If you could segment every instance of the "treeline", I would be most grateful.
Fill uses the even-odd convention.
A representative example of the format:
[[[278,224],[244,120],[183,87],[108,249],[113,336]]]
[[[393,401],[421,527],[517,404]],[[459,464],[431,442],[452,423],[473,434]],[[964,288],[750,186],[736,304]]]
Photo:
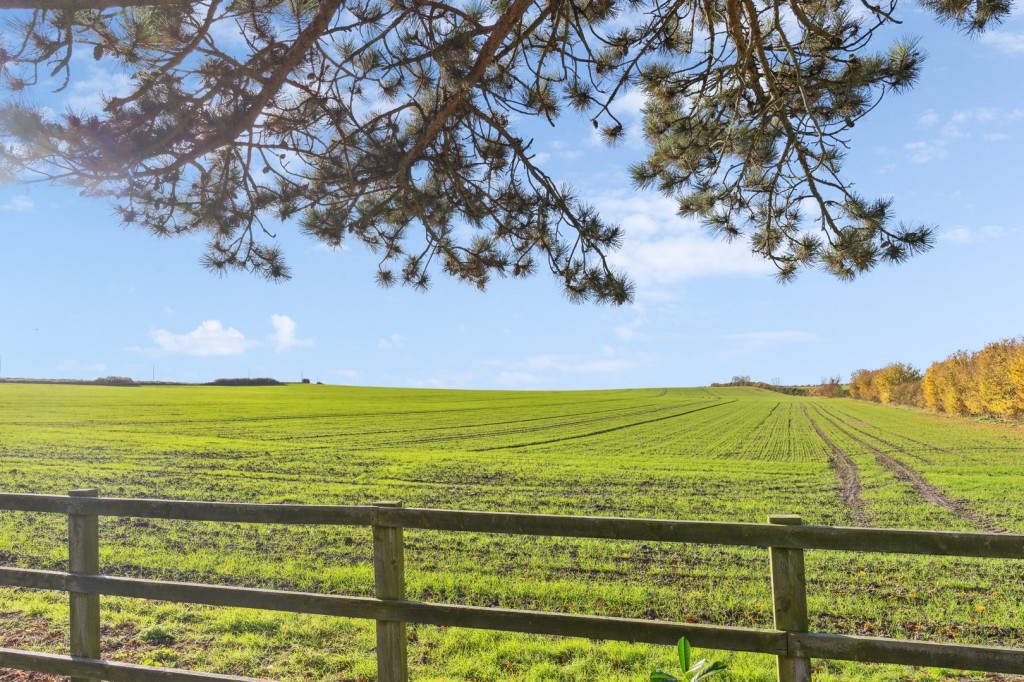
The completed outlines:
[[[747,386],[794,396],[804,396],[827,397],[832,398],[846,396],[846,391],[839,377],[834,377],[823,380],[820,385],[810,386],[790,386],[758,381],[752,381],[748,376],[735,376],[728,382],[712,383],[710,387],[730,387]]]
[[[849,394],[848,390],[843,384],[839,376],[825,379],[818,385],[808,387],[805,391],[805,395],[816,397],[834,398],[845,397]]]
[[[258,386],[281,385],[281,382],[273,378],[265,377],[257,378],[220,378],[206,384],[208,385],[219,386]]]
[[[943,361],[932,364],[924,375],[923,382],[924,405],[938,412],[963,415],[988,415],[1009,418],[1024,417],[1024,338],[1004,340],[988,344],[982,350],[974,352],[957,351]]]
[[[880,369],[871,370],[863,369],[855,371],[851,377],[849,392],[850,397],[892,405],[906,405],[920,407],[924,406],[922,387],[922,373],[911,365],[903,363],[893,363]]]
[[[807,395],[806,389],[802,387],[777,385],[759,381],[753,381],[747,376],[735,376],[728,382],[717,382],[711,383],[711,387],[752,387],[764,390],[768,390],[795,396],[802,396]]]
[[[130,386],[137,385],[133,378],[125,376],[106,376],[95,379],[92,383],[103,385]]]
[[[888,404],[926,407],[937,412],[950,414],[1018,418],[1024,417],[1024,338],[994,342],[975,352],[957,351],[944,360],[934,363],[923,373],[909,364],[894,363],[877,370],[858,370],[852,374],[850,389],[851,397]]]

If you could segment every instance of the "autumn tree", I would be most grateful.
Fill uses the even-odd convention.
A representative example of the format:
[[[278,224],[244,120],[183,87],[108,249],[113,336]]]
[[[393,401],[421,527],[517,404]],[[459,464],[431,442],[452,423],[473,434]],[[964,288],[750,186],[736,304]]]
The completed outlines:
[[[923,382],[925,404],[934,411],[954,414],[987,415],[1011,418],[1024,417],[1024,339],[1005,339],[985,346],[982,350],[974,352],[958,351],[943,361],[933,363],[926,371]]]
[[[840,377],[834,375],[833,377],[823,378],[819,386],[813,387],[813,395],[828,398],[838,398],[843,396],[844,392],[843,385]]]
[[[875,384],[875,379],[879,370],[873,370],[861,369],[853,372],[851,376],[850,391],[850,396],[857,399],[869,401],[879,401],[877,386]]]
[[[302,231],[331,246],[355,239],[380,255],[379,283],[425,287],[436,270],[483,288],[493,276],[528,276],[542,263],[553,272],[571,298],[623,303],[631,298],[631,284],[606,259],[622,242],[622,232],[545,171],[515,122],[529,116],[554,123],[566,108],[582,113],[612,144],[626,133],[609,105],[633,87],[647,95],[642,131],[651,153],[631,169],[635,183],[677,198],[681,215],[699,217],[712,232],[728,239],[747,239],[753,252],[775,264],[782,281],[815,264],[845,280],[884,262],[899,262],[931,245],[931,228],[897,221],[890,200],[861,197],[841,169],[851,130],[886,94],[910,88],[922,64],[922,52],[913,38],[877,47],[877,32],[896,23],[903,6],[891,0],[457,0],[0,0],[7,21],[0,44],[0,177],[60,182],[111,200],[123,222],[163,235],[201,233],[209,236],[208,268],[244,268],[274,279],[290,272],[274,239],[277,223],[295,221]],[[109,72],[130,75],[128,93],[108,96],[101,111],[51,110],[41,104],[43,90],[61,90],[90,57]],[[1008,14],[1009,0],[921,0],[930,13],[968,32],[978,32]]]
[[[953,414],[967,414],[965,397],[970,381],[970,355],[962,350],[954,353],[944,361],[932,364],[927,370],[923,381],[925,401],[927,406],[938,411]]]
[[[1024,353],[1024,346],[1016,340],[1005,340],[989,344],[977,355],[977,366],[975,380],[982,412],[1004,417],[1017,417],[1024,412],[1024,393],[1019,392],[1016,380]]]
[[[904,363],[892,363],[877,371],[874,379],[879,401],[886,404],[897,404],[923,406],[920,383],[922,378],[922,373],[910,364]]]

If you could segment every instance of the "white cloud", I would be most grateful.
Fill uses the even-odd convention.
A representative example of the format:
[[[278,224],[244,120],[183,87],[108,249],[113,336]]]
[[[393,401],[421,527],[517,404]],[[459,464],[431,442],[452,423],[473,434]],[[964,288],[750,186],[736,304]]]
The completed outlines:
[[[66,98],[65,103],[67,108],[77,113],[87,113],[97,114],[103,112],[104,98],[127,96],[132,90],[132,80],[125,74],[107,72],[94,66],[88,79],[74,81],[71,87],[71,93]]]
[[[593,201],[604,219],[620,224],[626,233],[623,248],[609,257],[613,264],[628,273],[646,293],[659,292],[690,279],[708,277],[760,276],[772,271],[770,264],[754,256],[745,241],[738,240],[731,243],[709,236],[696,220],[678,216],[676,202],[669,198],[651,193],[635,193],[625,197],[606,196]]]
[[[996,239],[1004,235],[1006,231],[1003,227],[996,225],[985,225],[978,228],[971,228],[960,226],[943,231],[939,236],[940,240],[963,244]]]
[[[946,158],[948,155],[947,146],[948,142],[943,139],[928,141],[920,141],[906,144],[905,147],[910,153],[910,160],[916,163],[926,163],[933,160]]]
[[[274,347],[275,351],[279,353],[300,347],[307,347],[313,345],[313,339],[301,339],[296,337],[296,333],[297,323],[287,315],[272,314],[271,321],[274,331],[268,338],[269,343]]]
[[[616,144],[624,144],[633,149],[643,149],[644,145],[640,123],[643,116],[643,110],[647,101],[647,97],[639,88],[634,88],[623,94],[621,92],[610,105],[609,110],[623,126],[626,134],[618,140]],[[589,131],[587,136],[584,140],[586,144],[592,147],[607,147],[608,144],[601,131],[605,124],[611,124],[615,122],[611,119],[602,117],[598,119],[601,125],[597,128],[588,125]],[[568,158],[567,153],[561,156]]]
[[[1024,54],[1024,33],[1014,33],[994,31],[981,34],[980,43],[992,46],[1006,54],[1013,55],[1019,55]]]
[[[555,140],[550,143],[551,148],[555,150],[558,157],[569,160],[574,160],[580,157],[583,152],[576,148],[570,148],[568,144],[561,140]]]
[[[29,197],[24,195],[18,195],[13,197],[8,201],[0,205],[0,210],[7,211],[23,211],[32,209],[35,205],[33,200]]]
[[[957,124],[961,124],[972,120],[976,120],[982,122],[990,122],[998,120],[1005,115],[999,108],[991,107],[976,107],[971,109],[958,111],[951,118],[952,123]],[[1014,112],[1009,112],[1006,116],[1012,116]]]
[[[159,352],[170,354],[180,354],[200,357],[223,356],[235,356],[244,354],[246,349],[256,344],[246,339],[243,333],[232,327],[225,328],[219,320],[207,320],[192,331],[182,334],[176,334],[163,329],[157,329],[150,332],[150,336],[155,343]]]
[[[610,107],[611,110],[617,117],[634,120],[639,120],[642,116],[644,108],[647,102],[647,96],[638,88],[633,88],[625,94],[618,96],[612,103]]]
[[[538,377],[532,374],[524,372],[504,371],[498,375],[497,380],[498,384],[508,387],[515,388],[519,387],[535,385],[540,381]]]
[[[210,28],[209,33],[219,48],[223,50],[233,48],[246,48],[247,44],[244,32],[240,21],[215,21]]]
[[[385,338],[380,338],[377,345],[378,349],[389,350],[401,349],[407,344],[407,338],[397,333],[394,333]]]
[[[628,325],[619,325],[613,328],[613,331],[617,338],[627,341],[634,339],[636,337],[637,333],[636,329]]]
[[[904,145],[910,156],[910,160],[916,163],[927,163],[934,160],[947,158],[949,154],[949,147],[956,140],[971,138],[974,133],[973,127],[1011,124],[1024,118],[1024,109],[1019,108],[1010,110],[991,107],[975,107],[954,112],[938,130],[936,136],[931,139],[915,141]],[[930,126],[938,122],[941,117],[934,110],[930,110],[918,119],[919,123]],[[982,133],[983,139],[991,141],[1003,140],[1009,137],[1004,133],[997,131]]]
[[[413,387],[424,388],[451,389],[465,389],[473,387],[476,383],[474,374],[470,372],[453,372],[431,376],[423,380],[419,380],[410,382]]]

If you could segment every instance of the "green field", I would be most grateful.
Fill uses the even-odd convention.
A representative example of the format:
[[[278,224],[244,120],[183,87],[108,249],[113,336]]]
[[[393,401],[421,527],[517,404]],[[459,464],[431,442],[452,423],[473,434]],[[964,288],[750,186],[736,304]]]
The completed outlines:
[[[1024,531],[1024,427],[964,420],[843,400],[797,398],[748,388],[626,390],[594,392],[488,392],[407,390],[295,385],[279,387],[124,387],[0,384],[0,490],[60,494],[77,487],[99,487],[103,495],[233,501],[357,504],[400,498],[407,506],[688,519],[763,521],[770,513],[799,513],[810,523],[908,528]],[[767,627],[771,619],[767,552],[754,549],[406,531],[409,598],[441,602]],[[810,552],[807,557],[812,630],[1024,647],[1024,562]],[[375,678],[372,622],[103,598],[106,657],[286,680],[371,680]],[[101,569],[111,574],[369,596],[374,582],[368,529],[284,527],[104,519],[101,523]],[[673,664],[671,648],[411,626],[410,656],[413,679],[640,680]],[[0,592],[0,645],[64,652],[68,619],[65,594],[4,590]],[[63,571],[67,523],[63,517],[4,513],[0,515],[0,564]],[[961,679],[948,671],[814,661],[818,680]],[[773,680],[774,658],[724,654],[734,680]]]

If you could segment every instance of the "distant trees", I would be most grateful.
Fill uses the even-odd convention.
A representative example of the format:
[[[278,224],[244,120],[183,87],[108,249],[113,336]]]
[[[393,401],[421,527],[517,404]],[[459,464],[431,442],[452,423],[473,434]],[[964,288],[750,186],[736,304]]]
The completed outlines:
[[[918,406],[922,406],[921,389],[922,372],[911,365],[902,363],[893,363],[883,368],[876,378],[879,401],[888,404],[900,404]]]
[[[254,378],[219,378],[206,384],[216,386],[259,386],[282,385],[282,382],[270,377],[258,377]]]
[[[976,352],[957,351],[943,361],[934,363],[929,367],[922,382],[924,405],[937,412],[966,415],[989,415],[1010,418],[1024,417],[1024,339],[1005,339],[988,345]]]
[[[851,377],[850,396],[858,399],[896,405],[924,406],[922,394],[922,373],[911,365],[904,363],[892,363],[880,369],[871,370],[863,369],[855,371]]]
[[[821,384],[817,386],[810,387],[807,391],[808,395],[817,397],[836,398],[843,397],[846,393],[839,375],[822,379]]]
[[[933,363],[923,374],[911,365],[903,363],[895,363],[873,370],[862,369],[854,372],[851,379],[850,396],[858,399],[890,404],[926,407],[936,412],[948,414],[1024,418],[1024,337],[1017,339],[1006,339],[988,344],[982,350],[974,352],[958,350],[942,361]]]
[[[134,385],[135,381],[131,377],[121,376],[115,376],[114,375],[97,378],[93,383],[105,385]]]
[[[767,383],[760,381],[753,381],[748,375],[733,376],[729,382],[716,382],[711,384],[711,387],[751,387],[763,390],[767,390],[785,394],[799,396],[808,395],[808,389],[798,386],[787,386],[779,384],[780,379],[774,378],[771,383]]]
[[[877,401],[877,390],[874,384],[874,379],[878,370],[859,369],[853,372],[851,376],[850,391],[850,396],[857,399],[869,401]]]

